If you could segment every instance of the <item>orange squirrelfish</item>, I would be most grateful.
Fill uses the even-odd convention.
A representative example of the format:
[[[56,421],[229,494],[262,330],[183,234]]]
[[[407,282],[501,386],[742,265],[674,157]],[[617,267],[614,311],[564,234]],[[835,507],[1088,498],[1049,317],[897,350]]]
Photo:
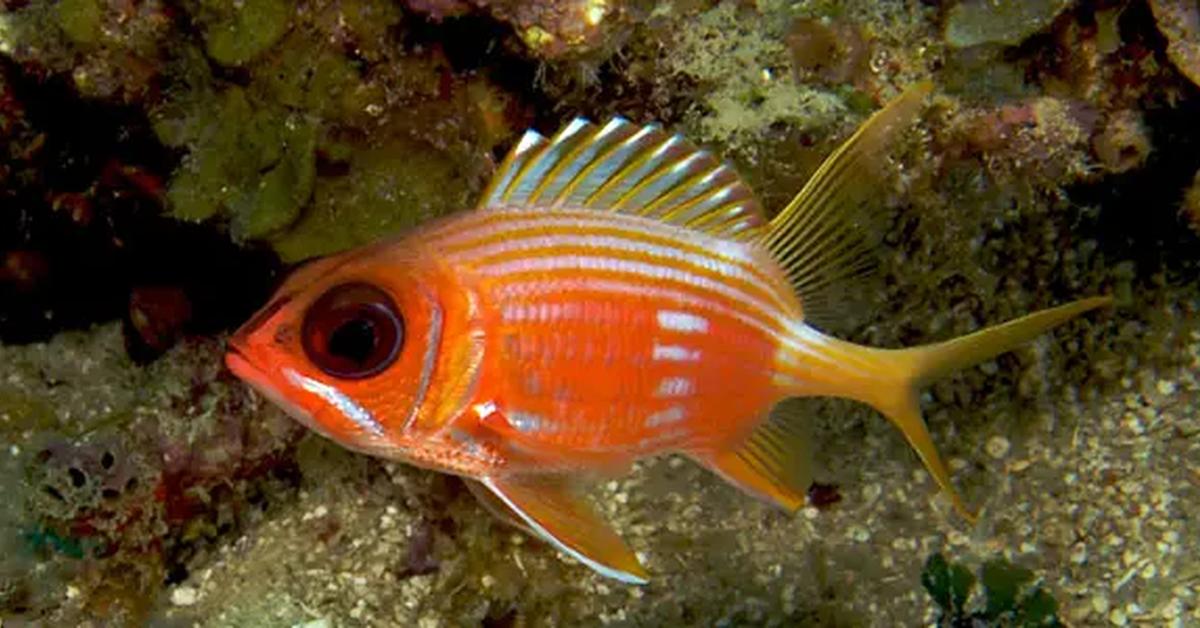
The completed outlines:
[[[682,453],[748,492],[792,512],[804,505],[811,476],[799,419],[772,409],[791,397],[832,396],[857,400],[875,407],[900,429],[961,514],[971,516],[954,489],[919,412],[918,389],[930,380],[1002,353],[1081,313],[1110,302],[1105,296],[1077,301],[945,342],[896,351],[866,347],[833,338],[811,325],[834,307],[841,284],[859,273],[870,252],[854,211],[888,140],[917,117],[929,85],[910,88],[869,120],[828,159],[790,204],[768,222],[751,192],[733,171],[680,137],[617,119],[599,127],[578,118],[549,140],[530,130],[507,156],[476,209],[435,221],[406,235],[311,263],[290,276],[270,302],[231,338],[229,368],[304,424],[350,449],[461,476],[484,503],[603,575],[643,584],[649,575],[626,543],[598,516],[573,482],[588,472],[617,472],[639,458]]]

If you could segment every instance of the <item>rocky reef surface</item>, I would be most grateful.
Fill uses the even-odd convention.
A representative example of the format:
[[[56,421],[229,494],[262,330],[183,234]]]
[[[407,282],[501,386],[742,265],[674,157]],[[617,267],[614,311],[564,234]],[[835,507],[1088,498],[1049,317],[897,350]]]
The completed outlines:
[[[877,2],[842,0],[708,2],[411,0],[8,0],[0,6],[0,521],[1,625],[186,626],[897,625],[973,620],[1008,625],[1187,625],[1200,622],[1200,473],[1200,169],[1198,9],[1172,0]],[[594,498],[654,574],[645,588],[608,582],[491,517],[455,479],[349,453],[301,429],[220,365],[224,337],[262,303],[280,274],[296,262],[358,245],[471,204],[506,149],[530,125],[547,133],[575,115],[656,120],[709,146],[734,164],[772,210],[782,207],[834,146],[900,88],[925,79],[936,85],[929,109],[895,153],[879,277],[863,307],[834,331],[877,347],[939,340],[1082,295],[1113,293],[1118,305],[932,387],[922,403],[932,432],[981,521],[972,527],[954,515],[902,440],[878,415],[847,403],[808,401],[819,466],[810,506],[792,518],[753,501],[681,458],[654,459],[597,487]],[[953,584],[979,571],[983,588]]]

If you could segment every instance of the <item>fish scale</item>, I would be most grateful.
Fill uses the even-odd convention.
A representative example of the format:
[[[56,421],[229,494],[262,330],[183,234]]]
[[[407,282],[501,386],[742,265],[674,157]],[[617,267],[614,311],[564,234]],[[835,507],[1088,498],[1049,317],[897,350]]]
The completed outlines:
[[[571,273],[540,271],[532,278],[521,273],[508,273],[489,281],[484,289],[493,294],[512,294],[492,304],[504,321],[498,327],[498,352],[509,342],[530,349],[516,352],[502,394],[506,406],[540,417],[555,416],[555,397],[546,394],[528,395],[523,381],[531,375],[562,383],[580,404],[570,425],[547,418],[536,425],[522,424],[524,436],[550,445],[571,440],[579,430],[592,434],[594,448],[606,451],[623,442],[633,445],[652,442],[666,430],[683,427],[691,433],[702,432],[709,441],[740,437],[746,428],[738,423],[711,421],[705,417],[753,414],[778,393],[771,379],[772,364],[779,342],[770,329],[745,324],[752,303],[734,301],[702,287],[679,282],[672,286],[679,293],[645,294],[635,299],[625,298],[637,285],[637,274],[618,271],[571,280]],[[606,350],[600,365],[613,376],[599,376],[581,363],[583,345],[605,346]],[[664,398],[658,394],[663,382],[685,377],[695,391],[675,398]],[[542,250],[523,249],[522,259],[562,255],[552,236],[547,237]],[[610,405],[617,400],[634,409],[625,421],[609,421]],[[646,220],[619,214],[607,214],[609,231]],[[734,376],[744,383],[738,395],[729,395],[723,381]],[[673,421],[651,420],[672,408],[682,408],[683,416]],[[456,258],[468,276],[477,268],[461,260],[477,258],[462,254]],[[514,221],[529,220],[519,212],[509,211]],[[682,294],[692,298],[692,306],[673,297]],[[678,237],[694,240],[693,234],[678,229]],[[693,326],[672,322],[686,315]],[[786,295],[789,287],[780,282],[775,288]],[[694,327],[697,320],[705,323],[703,330]]]

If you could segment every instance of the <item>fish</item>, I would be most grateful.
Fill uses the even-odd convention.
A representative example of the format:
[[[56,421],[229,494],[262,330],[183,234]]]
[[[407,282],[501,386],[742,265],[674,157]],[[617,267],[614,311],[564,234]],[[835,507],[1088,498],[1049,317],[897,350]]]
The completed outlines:
[[[461,477],[486,507],[607,578],[643,585],[650,577],[641,559],[599,514],[584,490],[587,478],[618,476],[638,460],[670,454],[686,456],[747,493],[793,514],[804,505],[813,474],[804,416],[783,409],[791,398],[822,396],[855,400],[874,408],[899,429],[959,514],[971,521],[975,517],[954,487],[920,412],[919,391],[931,381],[1006,352],[1077,316],[1112,302],[1106,295],[1077,300],[953,339],[902,349],[873,348],[838,339],[823,329],[844,312],[846,286],[868,272],[876,247],[865,224],[890,142],[918,118],[932,84],[911,85],[871,117],[828,157],[789,204],[769,219],[749,187],[732,168],[682,137],[653,124],[640,126],[617,116],[601,126],[577,117],[549,139],[531,129],[510,149],[474,208],[425,223],[414,230],[306,264],[287,277],[267,304],[230,337],[225,361],[231,371],[308,428],[352,450]]]

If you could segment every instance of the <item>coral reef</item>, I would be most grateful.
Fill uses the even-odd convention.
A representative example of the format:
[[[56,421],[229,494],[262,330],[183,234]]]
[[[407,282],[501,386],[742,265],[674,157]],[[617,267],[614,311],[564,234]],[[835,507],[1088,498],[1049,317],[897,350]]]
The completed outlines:
[[[619,0],[557,0],[549,2],[516,0],[404,0],[407,7],[438,20],[467,13],[479,9],[486,10],[493,18],[511,24],[530,51],[539,56],[548,58],[579,53],[600,44],[606,28],[613,28],[611,23],[620,19],[622,8]]]
[[[1200,150],[1194,119],[1200,112],[1186,3],[1153,1],[1053,2],[665,2],[470,0],[179,0],[15,0],[0,16],[0,380],[0,620],[9,623],[222,626],[635,624],[868,625],[1040,614],[1077,625],[1200,622],[1195,511],[1200,353]],[[892,429],[876,415],[836,402],[810,403],[817,472],[808,507],[793,519],[746,498],[681,458],[651,460],[596,488],[597,503],[655,574],[648,587],[628,588],[602,580],[483,511],[457,480],[350,453],[300,428],[221,368],[222,337],[264,300],[284,263],[342,250],[471,204],[497,159],[527,125],[548,133],[574,115],[654,120],[705,143],[733,162],[772,211],[784,206],[826,154],[892,93],[923,79],[937,86],[925,117],[892,154],[896,176],[878,198],[885,211],[878,284],[867,286],[872,307],[848,317],[839,334],[884,348],[935,341],[1080,295],[1112,292],[1121,306],[934,386],[922,402],[931,430],[981,522],[973,528],[954,516]]]
[[[1112,173],[1121,173],[1142,166],[1145,162],[1151,149],[1151,142],[1139,113],[1131,110],[1120,110],[1112,113],[1102,128],[1092,139],[1092,148],[1102,167]]]
[[[16,3],[22,8],[0,16],[0,52],[19,62],[38,66],[39,71],[68,75],[81,96],[135,102],[155,99],[171,30],[171,18],[164,4],[156,0],[144,2],[111,2],[107,0],[66,0],[56,3],[46,2]]]
[[[1167,54],[1179,71],[1196,85],[1200,87],[1200,7],[1182,0],[1148,0],[1159,29],[1169,42]]]
[[[111,324],[95,331],[60,334],[48,344],[0,348],[7,375],[0,389],[0,429],[5,439],[5,509],[0,520],[7,549],[0,571],[0,613],[40,616],[58,625],[75,624],[89,616],[105,616],[127,626],[142,622],[151,610],[155,597],[144,595],[167,581],[185,577],[187,562],[209,551],[210,540],[262,515],[266,486],[288,487],[292,458],[281,456],[301,432],[275,409],[249,396],[237,382],[220,372],[220,343],[206,340],[185,343],[149,367],[138,367],[126,355],[119,325]]]
[[[985,44],[997,44],[1016,45],[1048,26],[1052,20],[1072,4],[1071,0],[1016,0],[996,3],[985,0],[964,0],[952,6],[947,17],[945,29],[945,40],[953,47],[963,48]]]

